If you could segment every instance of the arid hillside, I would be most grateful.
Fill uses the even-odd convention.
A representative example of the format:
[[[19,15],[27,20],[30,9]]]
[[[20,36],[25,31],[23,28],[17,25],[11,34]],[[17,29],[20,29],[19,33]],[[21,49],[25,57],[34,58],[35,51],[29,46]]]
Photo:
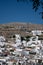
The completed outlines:
[[[0,24],[0,35],[4,35],[7,39],[13,38],[13,36],[17,33],[22,35],[20,36],[32,35],[30,32],[33,30],[43,30],[43,24],[37,24],[25,23],[9,23],[7,24]]]

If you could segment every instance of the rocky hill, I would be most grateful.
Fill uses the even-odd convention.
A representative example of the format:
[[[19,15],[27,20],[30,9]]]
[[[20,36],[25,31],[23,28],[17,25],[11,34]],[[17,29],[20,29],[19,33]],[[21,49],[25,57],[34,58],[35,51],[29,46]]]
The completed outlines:
[[[12,38],[16,33],[23,35],[21,36],[32,35],[30,32],[32,30],[43,30],[43,24],[37,24],[25,23],[9,23],[7,24],[0,24],[0,35],[3,35],[8,39]]]

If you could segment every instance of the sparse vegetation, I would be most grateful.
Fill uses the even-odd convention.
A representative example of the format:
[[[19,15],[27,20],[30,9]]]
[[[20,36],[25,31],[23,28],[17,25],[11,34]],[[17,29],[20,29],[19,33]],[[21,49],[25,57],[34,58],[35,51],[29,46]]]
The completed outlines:
[[[21,36],[21,41],[25,40],[25,38]]]
[[[15,38],[15,35],[13,35],[13,38]]]
[[[4,35],[9,40],[10,38],[12,38],[12,37],[15,38],[15,35],[14,34],[20,34],[22,36],[22,40],[24,40],[24,39],[28,41],[30,37],[32,36],[32,33],[31,32],[32,30],[37,29],[41,30],[42,29],[43,30],[43,25],[42,24],[29,24],[27,25],[27,23],[24,24],[24,23],[17,23],[17,24],[16,23],[13,23],[13,24],[6,24],[6,25],[4,24],[4,25],[3,24],[0,26],[0,35]],[[20,26],[21,28],[23,25],[25,28],[23,28],[23,30],[20,30],[19,28],[18,29],[16,29],[17,26]],[[26,30],[28,30],[30,32],[26,33],[24,30],[26,28]],[[29,28],[26,28],[26,26]],[[24,36],[25,38],[23,38]],[[26,39],[25,39],[26,38]]]

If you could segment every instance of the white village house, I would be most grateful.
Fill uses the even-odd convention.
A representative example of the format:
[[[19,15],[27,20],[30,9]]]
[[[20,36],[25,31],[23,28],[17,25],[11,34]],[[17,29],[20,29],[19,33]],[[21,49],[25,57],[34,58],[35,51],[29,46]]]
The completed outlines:
[[[42,33],[42,31],[40,30],[32,30],[33,35],[41,35]]]

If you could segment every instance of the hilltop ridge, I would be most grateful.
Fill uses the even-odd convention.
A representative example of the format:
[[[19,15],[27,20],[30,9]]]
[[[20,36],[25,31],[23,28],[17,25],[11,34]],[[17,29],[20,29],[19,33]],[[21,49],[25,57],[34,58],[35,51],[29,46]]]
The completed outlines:
[[[27,23],[15,22],[13,23],[1,24],[0,25],[0,35],[4,35],[6,38],[10,38],[15,34],[28,35],[30,34],[29,31],[36,30],[43,30],[43,24],[37,24]],[[29,33],[26,33],[27,32]]]

